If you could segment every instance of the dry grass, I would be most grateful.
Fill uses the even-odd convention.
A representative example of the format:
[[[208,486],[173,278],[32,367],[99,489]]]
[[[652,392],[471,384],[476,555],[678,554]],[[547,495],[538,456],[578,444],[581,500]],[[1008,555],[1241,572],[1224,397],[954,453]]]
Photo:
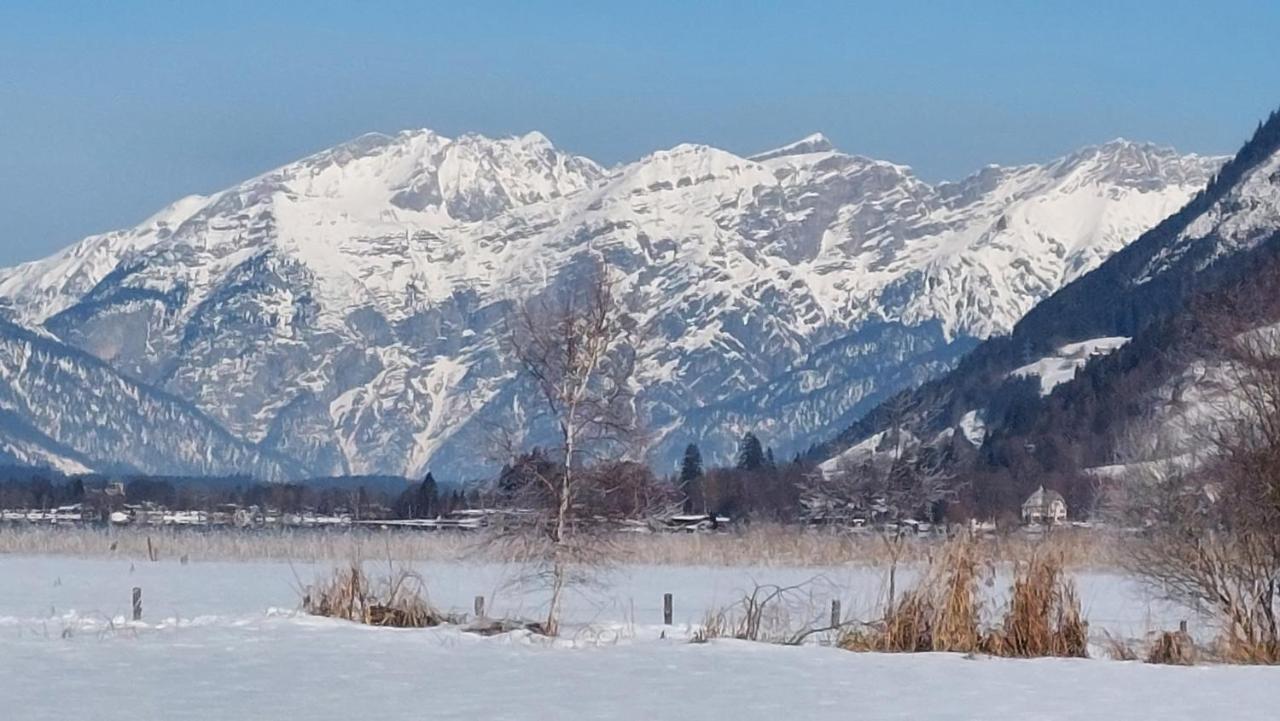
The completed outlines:
[[[1218,639],[1212,650],[1213,659],[1223,663],[1253,665],[1275,665],[1280,664],[1280,644],[1248,638],[1228,632]]]
[[[980,626],[982,606],[981,601],[979,563],[976,544],[972,540],[962,539],[950,544],[942,560],[942,596],[935,613],[932,644],[934,650],[960,652],[971,652],[977,650],[981,641]]]
[[[699,628],[694,631],[691,642],[703,643],[716,638],[727,638],[797,646],[814,634],[837,630],[833,626],[821,625],[816,621],[811,591],[816,579],[807,582],[788,586],[769,584],[757,584],[736,603],[730,606],[708,612]]]
[[[31,555],[69,555],[83,557],[119,557],[146,561],[150,551],[157,561],[177,561],[184,556],[194,561],[234,561],[285,560],[302,562],[339,561],[364,557],[392,558],[398,561],[449,561],[469,558],[475,538],[466,534],[386,531],[371,529],[299,529],[265,530],[118,527],[105,528],[13,525],[0,525],[0,553]]]
[[[1125,661],[1137,661],[1140,657],[1140,652],[1136,649],[1133,641],[1112,634],[1105,631],[1103,640],[1107,655],[1111,660]]]
[[[1030,562],[1018,566],[1009,603],[998,623],[984,631],[981,626],[983,600],[980,588],[979,545],[969,538],[951,541],[921,581],[899,599],[890,600],[881,620],[847,630],[838,641],[842,648],[857,651],[917,652],[940,651],[969,653],[979,651],[992,655],[1011,657],[1067,656],[1087,656],[1087,624],[1083,619],[1074,585],[1065,575],[1061,559],[1051,554],[1037,555]]]
[[[919,583],[900,598],[888,600],[882,618],[877,622],[856,625],[844,630],[838,642],[843,649],[859,651],[912,652],[944,651],[969,652],[977,650],[981,640],[979,627],[982,603],[979,587],[978,541],[968,538],[958,538],[948,543]]]
[[[1183,626],[1179,631],[1163,631],[1150,636],[1145,643],[1113,636],[1109,633],[1104,633],[1105,645],[1108,657],[1114,660],[1127,661],[1144,661],[1149,664],[1166,665],[1194,665],[1199,654],[1191,637]]]
[[[301,529],[252,531],[167,528],[71,528],[0,524],[0,554],[102,556],[148,560],[148,541],[155,560],[251,560],[342,561],[355,557],[386,557],[401,561],[514,560],[501,544],[485,543],[483,534],[382,531],[374,529],[326,530]],[[672,566],[827,567],[857,565],[880,567],[891,562],[889,548],[878,535],[758,524],[750,528],[722,534],[619,534],[612,539],[611,551],[621,563]],[[1111,567],[1116,556],[1111,539],[1102,533],[1063,531],[1044,539],[1019,535],[976,539],[973,553],[984,563],[1012,563],[1030,556],[1034,550],[1052,549],[1068,568]],[[931,564],[943,550],[944,540],[934,537],[907,540],[900,562],[905,565]]]
[[[702,624],[692,633],[691,643],[705,643],[714,639],[727,637],[731,635],[729,630],[731,623],[728,609],[721,609],[713,611],[709,611],[705,614]]]
[[[1062,560],[1051,554],[1045,554],[1034,558],[1018,570],[1009,605],[1001,625],[983,638],[982,650],[993,655],[1011,657],[1087,657],[1088,625],[1084,620],[1074,582],[1065,575]]]
[[[1173,632],[1163,632],[1159,634],[1148,650],[1146,657],[1146,663],[1168,665],[1194,665],[1196,658],[1196,649],[1190,636],[1184,630]]]
[[[419,575],[403,570],[397,571],[379,581],[371,581],[358,562],[345,567],[337,569],[330,578],[306,589],[302,601],[303,610],[313,615],[342,619],[368,625],[404,628],[426,628],[448,623],[456,623],[462,620],[437,611],[425,599],[425,585]]]

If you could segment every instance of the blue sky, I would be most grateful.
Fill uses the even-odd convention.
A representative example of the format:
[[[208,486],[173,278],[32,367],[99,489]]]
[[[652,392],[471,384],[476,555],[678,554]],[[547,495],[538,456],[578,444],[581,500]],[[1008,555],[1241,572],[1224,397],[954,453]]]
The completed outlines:
[[[909,164],[928,180],[960,177],[988,162],[1013,163],[1051,158],[1082,145],[1124,136],[1206,153],[1232,152],[1269,110],[1280,105],[1280,2],[1056,2],[679,2],[302,2],[34,2],[3,0],[0,14],[0,266],[41,257],[87,234],[134,224],[177,197],[216,189],[367,131],[430,127],[447,134],[543,131],[560,146],[610,164],[684,141],[704,142],[747,154],[821,130],[842,149]]]

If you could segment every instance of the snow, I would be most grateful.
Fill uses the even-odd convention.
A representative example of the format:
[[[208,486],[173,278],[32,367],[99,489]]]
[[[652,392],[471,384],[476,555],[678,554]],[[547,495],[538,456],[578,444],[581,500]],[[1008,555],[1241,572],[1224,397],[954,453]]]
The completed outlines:
[[[825,476],[837,471],[846,463],[858,463],[874,457],[888,431],[882,431],[873,434],[820,464],[819,469]],[[910,437],[908,432],[903,435]]]
[[[1213,443],[1205,443],[1228,427],[1254,417],[1253,407],[1241,389],[1251,374],[1248,368],[1235,366],[1229,359],[1209,357],[1191,361],[1146,397],[1151,407],[1141,423],[1134,423],[1127,434],[1128,442],[1121,449],[1121,463],[1096,469],[1094,473],[1116,477],[1127,475],[1150,478],[1160,478],[1195,468],[1214,457]],[[1280,324],[1270,324],[1241,333],[1240,339],[1244,346],[1265,349],[1280,348]]]
[[[965,439],[976,447],[980,447],[985,440],[986,430],[986,424],[981,410],[971,410],[964,414],[960,420],[959,427]]]
[[[1121,347],[1129,341],[1129,337],[1104,337],[1063,345],[1054,354],[1013,370],[1009,375],[1017,377],[1039,377],[1042,396],[1047,396],[1058,386],[1073,379],[1077,371],[1085,366],[1092,357],[1108,354]]]
[[[277,563],[134,563],[124,560],[0,557],[0,628],[0,707],[11,721],[47,721],[79,715],[105,721],[142,719],[419,719],[742,719],[922,718],[1213,719],[1230,707],[1232,719],[1270,719],[1280,694],[1280,669],[1261,667],[1169,667],[1097,660],[1004,660],[945,654],[858,654],[812,645],[794,648],[727,640],[688,644],[689,629],[713,603],[731,601],[734,588],[757,580],[790,582],[812,577],[813,569],[631,568],[610,587],[570,599],[569,613],[576,625],[555,643],[522,634],[480,639],[449,628],[421,630],[377,629],[296,614],[297,584],[311,580],[318,567]],[[1143,614],[1163,622],[1177,616],[1144,604],[1135,587],[1115,576],[1095,573],[1082,577],[1082,595],[1094,628],[1144,628]],[[422,566],[439,604],[468,609],[472,593],[502,593],[504,570],[494,566]],[[879,576],[865,569],[827,569],[826,574],[847,600],[876,593]],[[667,628],[656,625],[663,591],[675,592],[677,623]],[[143,587],[144,622],[125,621],[132,586]],[[520,605],[513,594],[498,597],[499,609]]]
[[[819,153],[825,153],[834,151],[834,147],[830,140],[821,132],[811,134],[801,139],[779,147],[750,156],[750,160],[760,162],[786,156]]]
[[[1201,262],[1201,267],[1205,267],[1220,257],[1251,248],[1272,236],[1280,225],[1280,152],[1269,157],[1252,169],[1228,192],[1210,207],[1190,222],[1176,240],[1153,258],[1136,282],[1145,283],[1172,267],[1199,241],[1212,236],[1215,240],[1212,250]]]
[[[91,238],[46,261],[0,272],[0,299],[24,325],[39,326],[60,310],[77,310],[59,333],[126,374],[178,395],[246,442],[270,441],[310,476],[362,471],[417,476],[430,469],[468,475],[481,428],[499,423],[515,389],[499,352],[504,304],[572,281],[589,254],[610,259],[641,327],[659,329],[639,365],[647,372],[640,402],[653,421],[654,464],[664,465],[694,440],[711,462],[725,461],[743,428],[771,428],[770,444],[785,454],[807,447],[896,387],[882,387],[884,378],[939,373],[955,358],[927,346],[940,327],[943,344],[1005,332],[1034,304],[1097,264],[1185,202],[1217,167],[1218,161],[1120,141],[1038,165],[987,168],[957,183],[926,184],[903,165],[837,152],[818,134],[750,159],[705,145],[682,144],[611,170],[556,148],[540,133],[497,139],[418,131],[368,135],[274,170],[204,199],[189,199],[135,229]],[[922,337],[907,352],[868,338],[864,371],[841,371],[843,358],[822,355],[823,346],[882,324],[899,324]],[[172,300],[172,308],[137,298],[139,288]],[[275,317],[274,328],[240,321]]]

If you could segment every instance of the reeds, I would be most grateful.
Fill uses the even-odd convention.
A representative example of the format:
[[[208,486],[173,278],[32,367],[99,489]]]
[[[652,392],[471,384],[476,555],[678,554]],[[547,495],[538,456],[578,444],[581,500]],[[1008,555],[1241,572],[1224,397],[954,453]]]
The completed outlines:
[[[1088,626],[1083,618],[1074,582],[1065,576],[1062,560],[1049,553],[1034,558],[1018,570],[1008,608],[1001,624],[986,635],[982,642],[982,650],[992,655],[1011,657],[1088,657]]]
[[[359,563],[353,563],[347,567],[335,570],[332,576],[305,590],[302,603],[303,610],[313,615],[341,619],[369,625],[403,628],[424,628],[462,621],[435,610],[424,598],[425,586],[419,576],[409,571],[400,570],[376,583],[370,580]]]
[[[968,653],[977,650],[981,642],[980,625],[982,605],[979,584],[980,573],[977,546],[971,539],[961,539],[949,545],[942,557],[941,598],[937,603],[932,640],[933,650]]]
[[[1149,648],[1146,658],[1147,663],[1167,665],[1194,665],[1196,658],[1196,650],[1192,639],[1184,630],[1173,632],[1166,631],[1159,634]]]
[[[1252,638],[1227,632],[1220,637],[1212,650],[1215,660],[1226,663],[1254,665],[1280,665],[1280,643],[1256,638]]]
[[[881,620],[847,629],[838,642],[842,648],[857,651],[913,652],[942,651],[969,653],[978,651],[992,655],[1011,657],[1064,656],[1083,657],[1087,655],[1087,624],[1083,619],[1073,583],[1064,574],[1061,560],[1049,553],[1017,568],[1010,600],[999,622],[984,630],[981,625],[983,601],[981,593],[977,547],[973,539],[960,539],[950,543],[918,584],[899,599],[890,599]]]
[[[948,543],[919,583],[897,599],[888,599],[881,619],[872,623],[852,625],[841,634],[837,644],[849,651],[914,652],[942,651],[969,652],[977,649],[980,641],[979,622],[982,605],[978,582],[977,542],[971,538],[959,538]]]
[[[184,556],[193,561],[244,560],[340,561],[372,553],[404,562],[474,560],[505,562],[516,560],[514,552],[500,544],[486,543],[484,533],[389,531],[374,529],[290,529],[256,530],[223,529],[54,527],[13,524],[0,526],[0,553],[35,555],[49,554],[140,559],[176,560]],[[873,532],[855,532],[762,524],[718,534],[619,534],[611,540],[610,551],[620,563],[673,566],[831,567],[857,565],[870,567],[885,566],[891,561],[885,543]],[[1115,566],[1112,539],[1104,533],[1061,531],[1044,540],[1017,535],[975,538],[973,551],[983,563],[1011,563],[1028,557],[1035,549],[1052,548],[1067,568]],[[945,539],[929,536],[905,540],[899,562],[905,566],[927,565],[939,554]]]

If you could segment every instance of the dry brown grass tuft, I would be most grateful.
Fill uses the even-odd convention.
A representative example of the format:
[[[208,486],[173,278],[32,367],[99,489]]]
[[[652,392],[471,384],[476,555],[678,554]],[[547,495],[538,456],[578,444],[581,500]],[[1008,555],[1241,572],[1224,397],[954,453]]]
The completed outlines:
[[[1251,639],[1228,633],[1218,640],[1213,651],[1214,660],[1225,663],[1251,665],[1275,665],[1280,664],[1280,644],[1255,639]]]
[[[1160,633],[1150,647],[1146,657],[1146,662],[1152,664],[1194,666],[1196,655],[1196,650],[1192,639],[1184,630],[1172,632],[1167,631]]]
[[[915,652],[933,650],[933,625],[935,610],[932,600],[924,593],[916,591],[908,593],[890,609],[884,620],[882,644],[885,651]]]
[[[342,619],[368,625],[405,628],[423,628],[458,622],[462,620],[439,612],[424,599],[425,587],[420,576],[401,570],[377,583],[371,582],[358,563],[352,563],[349,567],[337,569],[332,577],[307,589],[302,602],[303,610],[313,615]]]
[[[702,624],[692,633],[691,643],[705,643],[718,638],[724,638],[728,633],[730,622],[727,610],[722,609],[717,611],[708,611],[704,617]]]
[[[886,611],[878,622],[848,629],[840,637],[838,645],[848,650],[862,651],[915,652],[938,651],[971,652],[978,649],[981,637],[979,627],[981,603],[976,542],[970,538],[957,538],[948,543],[921,582],[899,599],[890,599]]]
[[[982,610],[981,579],[978,545],[973,539],[963,538],[950,541],[918,585],[896,601],[891,600],[880,621],[844,632],[838,645],[849,650],[903,652],[942,651],[968,653],[979,651],[997,656],[1018,657],[1059,656],[1083,657],[1087,655],[1087,630],[1073,582],[1065,576],[1062,559],[1052,554],[1041,555],[1018,567],[1009,604],[999,624],[985,631],[981,627]]]
[[[1039,555],[1019,568],[1003,623],[987,635],[982,642],[982,651],[993,655],[1011,657],[1087,657],[1088,625],[1083,619],[1074,582],[1065,576],[1062,560],[1051,554]]]
[[[1140,656],[1139,652],[1135,647],[1133,641],[1104,632],[1104,644],[1108,657],[1113,660],[1124,661],[1134,661],[1139,660]]]
[[[932,642],[933,650],[969,653],[978,650],[981,641],[980,622],[982,604],[981,600],[978,549],[974,540],[961,538],[949,544],[942,558],[942,572],[941,577],[942,595],[936,610]]]

